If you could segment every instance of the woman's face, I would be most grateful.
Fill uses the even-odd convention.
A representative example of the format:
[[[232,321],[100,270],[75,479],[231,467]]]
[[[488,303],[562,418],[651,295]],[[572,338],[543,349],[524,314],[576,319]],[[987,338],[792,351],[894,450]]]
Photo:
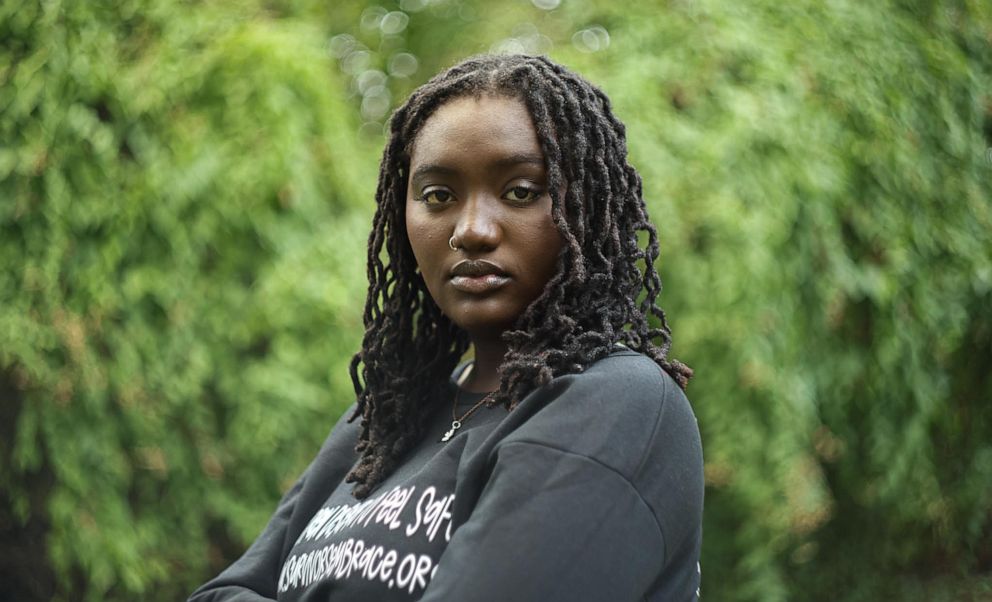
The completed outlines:
[[[519,99],[491,96],[455,98],[438,108],[422,127],[411,148],[405,219],[409,240],[426,285],[435,302],[449,318],[473,337],[494,337],[511,327],[528,305],[541,294],[555,270],[562,241],[552,219],[544,159],[529,112]]]

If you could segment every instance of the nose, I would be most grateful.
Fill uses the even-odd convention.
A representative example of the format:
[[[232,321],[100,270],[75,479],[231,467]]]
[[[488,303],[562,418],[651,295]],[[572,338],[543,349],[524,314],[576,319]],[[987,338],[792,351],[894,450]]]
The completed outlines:
[[[499,222],[498,202],[490,198],[485,194],[475,194],[470,196],[462,206],[455,227],[454,236],[458,246],[468,252],[480,253],[494,250],[499,244],[502,232]]]

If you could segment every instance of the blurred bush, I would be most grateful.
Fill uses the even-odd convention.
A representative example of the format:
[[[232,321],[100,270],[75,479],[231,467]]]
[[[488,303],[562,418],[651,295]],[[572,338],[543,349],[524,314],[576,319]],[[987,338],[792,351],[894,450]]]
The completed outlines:
[[[7,2],[0,9],[0,200],[0,581],[19,599],[175,599],[234,558],[261,528],[282,488],[295,477],[352,396],[345,363],[359,343],[364,248],[382,129],[390,108],[433,73],[467,54],[485,51],[547,52],[604,87],[627,125],[631,150],[663,242],[664,305],[673,319],[677,355],[698,370],[689,390],[704,436],[708,478],[702,595],[720,601],[962,599],[962,587],[928,586],[992,572],[992,183],[992,6],[979,0],[797,3],[686,0],[625,4],[575,0],[492,3],[470,0],[323,3],[309,0],[203,4],[174,1],[103,4]]]
[[[992,570],[992,314],[992,166],[986,160],[992,114],[989,5],[976,3],[894,3],[869,7],[861,3],[754,3],[746,9],[715,3],[694,3],[661,19],[629,18],[612,31],[618,56],[598,58],[582,70],[605,86],[630,124],[631,145],[663,235],[663,268],[678,350],[699,372],[690,390],[704,435],[708,471],[703,586],[718,600],[904,599],[900,575]]]
[[[254,535],[271,510],[271,501],[306,462],[339,414],[353,399],[346,363],[361,330],[367,209],[359,205],[374,187],[376,149],[361,147],[325,50],[325,35],[312,26],[269,19],[244,3],[237,8],[174,2],[4,3],[0,23],[3,48],[0,99],[0,364],[5,420],[0,439],[4,573],[0,581],[14,598],[181,599],[205,573],[218,569]]]

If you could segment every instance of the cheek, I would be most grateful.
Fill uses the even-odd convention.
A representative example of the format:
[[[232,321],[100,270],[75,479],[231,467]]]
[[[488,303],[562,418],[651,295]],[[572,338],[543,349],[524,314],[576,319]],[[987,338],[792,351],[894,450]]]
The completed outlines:
[[[564,243],[552,219],[549,215],[538,231],[534,233],[533,246],[537,260],[534,264],[538,275],[542,282],[542,287],[556,272],[559,254]]]
[[[439,236],[436,226],[412,216],[408,212],[406,222],[407,236],[416,261],[422,273],[429,274],[438,254]]]

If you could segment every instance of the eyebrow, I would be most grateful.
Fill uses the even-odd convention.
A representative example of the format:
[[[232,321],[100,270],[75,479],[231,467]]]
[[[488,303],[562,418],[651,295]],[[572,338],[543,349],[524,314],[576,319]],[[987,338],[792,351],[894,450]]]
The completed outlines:
[[[529,164],[545,167],[545,161],[543,155],[523,153],[510,155],[503,157],[492,162],[489,167],[496,168],[503,168]],[[411,175],[411,180],[415,180],[427,174],[455,175],[457,170],[442,164],[432,163],[428,163],[419,166]]]

